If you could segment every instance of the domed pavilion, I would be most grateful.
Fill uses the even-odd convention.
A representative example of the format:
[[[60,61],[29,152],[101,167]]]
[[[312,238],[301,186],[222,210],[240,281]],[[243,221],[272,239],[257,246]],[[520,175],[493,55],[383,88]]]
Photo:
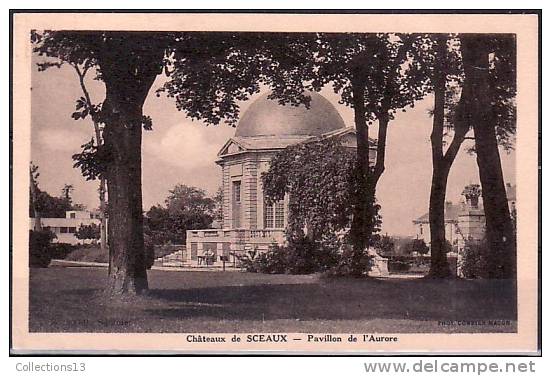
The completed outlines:
[[[353,127],[347,127],[336,108],[322,95],[315,93],[309,93],[311,100],[309,108],[303,106],[281,105],[275,100],[270,100],[267,93],[255,100],[243,114],[236,128],[235,136],[229,139],[219,151],[216,163],[222,168],[223,216],[222,229],[191,230],[187,231],[187,261],[193,265],[206,263],[220,265],[224,262],[236,263],[236,256],[252,250],[266,251],[272,243],[282,244],[285,240],[284,235],[287,219],[287,198],[274,204],[268,204],[264,196],[261,178],[261,174],[269,169],[270,161],[277,152],[291,145],[324,137],[340,137],[344,146],[356,148],[355,131]],[[375,156],[375,141],[369,156],[373,160]]]

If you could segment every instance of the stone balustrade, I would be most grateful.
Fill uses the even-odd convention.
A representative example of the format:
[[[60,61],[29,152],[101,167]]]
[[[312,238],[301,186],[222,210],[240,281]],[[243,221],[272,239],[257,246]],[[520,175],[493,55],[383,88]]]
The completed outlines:
[[[208,229],[204,230],[187,230],[187,236],[188,240],[199,241],[233,241],[240,241],[249,240],[253,242],[256,240],[261,242],[266,241],[280,243],[284,242],[284,230],[274,229],[255,229],[251,230],[247,229],[233,229],[229,230],[219,229]]]

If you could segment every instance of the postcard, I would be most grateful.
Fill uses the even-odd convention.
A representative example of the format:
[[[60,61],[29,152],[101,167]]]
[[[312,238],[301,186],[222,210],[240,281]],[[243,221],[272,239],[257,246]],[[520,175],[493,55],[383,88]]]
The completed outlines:
[[[12,13],[12,184],[11,346],[13,354],[80,353],[149,354],[537,354],[539,350],[539,186],[539,14],[535,12],[491,13],[233,12],[48,12],[18,11]]]

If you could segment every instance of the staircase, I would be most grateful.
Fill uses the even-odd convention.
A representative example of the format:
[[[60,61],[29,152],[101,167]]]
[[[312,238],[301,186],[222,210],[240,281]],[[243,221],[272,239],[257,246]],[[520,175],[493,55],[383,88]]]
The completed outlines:
[[[155,266],[172,267],[183,267],[188,266],[186,258],[186,253],[185,249],[180,249],[161,257],[155,259],[154,264]]]

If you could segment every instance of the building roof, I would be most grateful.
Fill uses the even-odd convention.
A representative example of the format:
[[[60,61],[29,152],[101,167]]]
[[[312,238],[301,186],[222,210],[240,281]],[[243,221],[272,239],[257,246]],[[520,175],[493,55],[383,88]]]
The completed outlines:
[[[263,150],[268,149],[281,149],[294,144],[307,140],[311,136],[282,136],[278,137],[270,136],[259,136],[255,137],[234,137],[233,140],[234,140],[245,149]]]
[[[343,146],[350,147],[356,147],[356,130],[352,127],[346,127],[327,132],[319,136],[306,136],[298,135],[292,136],[288,135],[278,136],[233,137],[229,139],[219,151],[218,156],[222,158],[253,151],[271,151],[280,150],[292,145],[309,142],[326,138],[340,137],[343,142]],[[369,139],[371,149],[376,150],[377,143],[375,139]]]
[[[337,110],[328,100],[318,93],[311,92],[307,94],[311,97],[310,107],[308,109],[303,105],[296,106],[288,105],[280,105],[277,100],[268,99],[269,94],[265,94],[253,102],[241,118],[238,124],[235,137],[283,136],[320,136],[326,133],[345,127],[345,123]]]
[[[445,222],[457,222],[459,214],[464,208],[463,204],[453,204],[450,202],[446,202],[445,209]],[[414,220],[414,224],[429,223],[429,214],[428,212],[420,217]]]

